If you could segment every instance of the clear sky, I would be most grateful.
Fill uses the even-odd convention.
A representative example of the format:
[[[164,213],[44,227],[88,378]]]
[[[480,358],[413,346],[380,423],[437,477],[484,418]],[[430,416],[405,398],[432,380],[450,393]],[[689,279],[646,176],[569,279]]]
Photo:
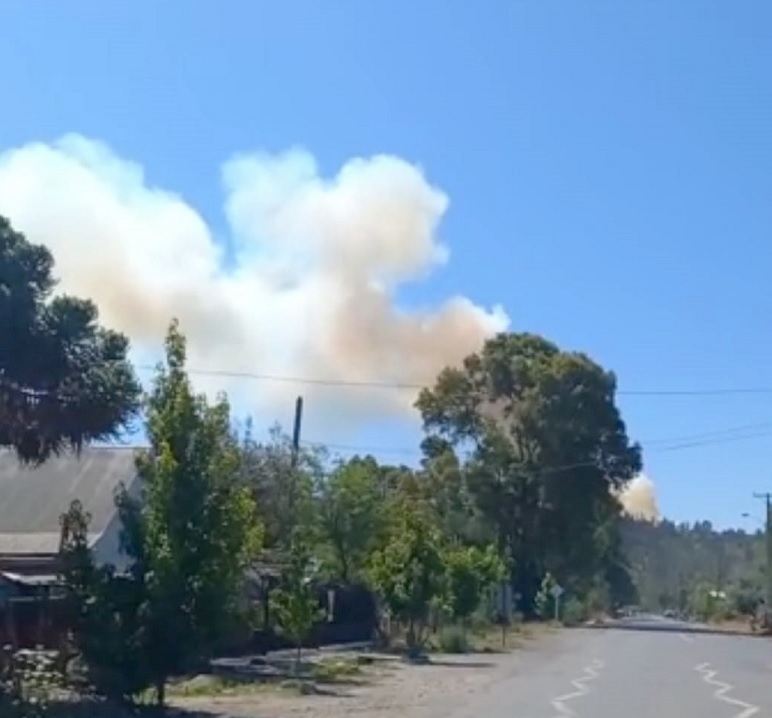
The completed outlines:
[[[426,280],[399,284],[399,307],[427,306],[459,293],[484,307],[503,305],[514,329],[541,332],[565,347],[584,350],[619,375],[620,402],[631,433],[644,443],[646,472],[655,482],[663,512],[678,519],[710,518],[720,525],[742,524],[741,512],[762,512],[750,493],[772,489],[772,243],[772,5],[768,2],[693,0],[665,1],[365,0],[245,1],[163,0],[43,0],[20,2],[0,1],[1,152],[73,133],[106,143],[115,153],[144,167],[144,182],[181,194],[226,245],[231,236],[218,177],[222,163],[237,152],[303,149],[315,157],[319,175],[332,177],[352,158],[388,154],[419,166],[450,201],[438,232],[451,257]],[[405,429],[381,430],[339,442],[362,444],[410,452],[415,438]],[[768,389],[736,394],[640,395],[633,392],[707,391],[716,389]],[[322,426],[313,438],[326,441]]]

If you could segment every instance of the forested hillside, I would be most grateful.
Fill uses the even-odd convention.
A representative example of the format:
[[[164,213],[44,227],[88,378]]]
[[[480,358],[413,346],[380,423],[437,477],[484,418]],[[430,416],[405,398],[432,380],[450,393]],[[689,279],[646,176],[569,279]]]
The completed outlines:
[[[708,520],[691,524],[676,524],[667,520],[655,523],[623,519],[620,524],[620,534],[624,553],[627,558],[638,593],[640,605],[650,610],[672,610],[703,614],[750,614],[764,596],[765,543],[763,532],[749,533],[737,529],[716,531]]]

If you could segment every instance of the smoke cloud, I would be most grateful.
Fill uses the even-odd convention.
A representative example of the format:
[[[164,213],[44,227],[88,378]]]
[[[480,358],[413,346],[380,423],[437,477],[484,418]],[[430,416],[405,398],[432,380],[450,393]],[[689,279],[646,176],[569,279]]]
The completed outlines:
[[[509,319],[501,307],[486,309],[462,295],[450,297],[439,306],[407,309],[398,304],[398,291],[408,283],[419,282],[449,260],[449,249],[439,240],[438,227],[449,205],[448,197],[429,183],[420,169],[397,157],[384,155],[350,160],[331,178],[322,177],[312,155],[300,149],[280,154],[244,154],[228,160],[221,169],[228,242],[219,242],[196,209],[175,193],[148,185],[140,166],[116,155],[106,144],[71,134],[52,144],[29,144],[0,154],[0,211],[32,241],[46,244],[54,252],[61,290],[96,300],[105,324],[129,334],[138,358],[159,359],[162,339],[171,317],[178,317],[189,342],[190,366],[196,369],[405,384],[429,383],[441,368],[480,348],[485,338],[508,327]],[[324,428],[347,428],[369,420],[409,416],[416,390],[365,389],[193,376],[202,390],[226,389],[240,406],[269,421],[286,415],[298,392],[306,396],[310,420]]]
[[[632,480],[619,495],[619,499],[626,514],[637,519],[657,523],[661,520],[661,516],[657,500],[655,485],[651,479],[642,474]]]

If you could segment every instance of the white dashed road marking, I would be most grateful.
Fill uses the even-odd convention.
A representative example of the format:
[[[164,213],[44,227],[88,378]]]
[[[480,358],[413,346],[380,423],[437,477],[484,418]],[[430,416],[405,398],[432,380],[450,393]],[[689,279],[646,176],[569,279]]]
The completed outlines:
[[[602,661],[594,660],[589,666],[585,668],[583,676],[571,682],[576,690],[570,693],[555,698],[551,701],[553,706],[557,712],[556,718],[562,718],[576,716],[575,712],[565,705],[565,702],[586,695],[590,692],[586,683],[597,678],[599,674],[598,672],[604,665]]]
[[[714,679],[718,672],[712,669],[709,663],[704,663],[695,667],[696,671],[701,674],[704,682],[717,688],[712,696],[718,700],[741,709],[738,713],[730,718],[750,718],[758,712],[761,708],[732,697],[725,695],[733,689],[733,685]]]
[[[678,634],[680,638],[686,642],[690,642],[690,643],[695,641],[694,637],[687,634],[681,633],[679,634]]]

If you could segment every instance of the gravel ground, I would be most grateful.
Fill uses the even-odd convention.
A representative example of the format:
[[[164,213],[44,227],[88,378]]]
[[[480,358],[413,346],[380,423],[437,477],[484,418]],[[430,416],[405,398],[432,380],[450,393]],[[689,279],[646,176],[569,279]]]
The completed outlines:
[[[175,706],[189,710],[236,718],[286,718],[304,716],[319,718],[335,718],[353,715],[371,718],[386,718],[398,715],[402,718],[428,718],[448,705],[455,705],[496,679],[511,661],[511,656],[505,654],[482,657],[435,657],[430,665],[415,665],[393,662],[386,666],[380,666],[367,676],[372,680],[363,685],[332,685],[324,687],[324,694],[298,696],[290,694],[267,692],[237,696],[197,697],[174,700]]]
[[[363,684],[337,684],[324,687],[325,694],[298,695],[275,692],[209,697],[192,697],[173,700],[175,706],[200,714],[205,713],[225,718],[338,718],[348,716],[370,718],[437,718],[464,704],[485,688],[511,676],[531,653],[542,653],[560,640],[560,633],[542,636],[511,653],[458,656],[433,655],[431,664],[413,665],[398,661],[378,662]]]

